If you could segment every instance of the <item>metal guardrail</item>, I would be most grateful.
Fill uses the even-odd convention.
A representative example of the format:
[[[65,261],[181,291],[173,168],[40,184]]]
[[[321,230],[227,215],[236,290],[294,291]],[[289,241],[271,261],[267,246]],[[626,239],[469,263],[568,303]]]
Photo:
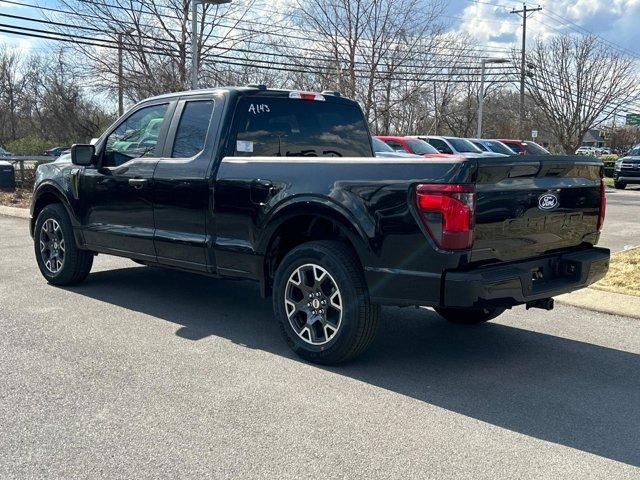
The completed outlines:
[[[0,160],[6,161],[12,164],[16,170],[16,182],[21,185],[24,185],[25,181],[25,174],[26,170],[35,168],[37,163],[49,163],[54,161],[59,157],[49,156],[12,156],[8,157],[0,157]]]

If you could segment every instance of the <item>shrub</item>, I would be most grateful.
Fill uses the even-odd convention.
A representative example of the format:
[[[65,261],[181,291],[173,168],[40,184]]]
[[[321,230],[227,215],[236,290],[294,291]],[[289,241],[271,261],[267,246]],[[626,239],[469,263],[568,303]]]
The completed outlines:
[[[34,136],[30,136],[6,143],[6,149],[16,155],[23,156],[40,156],[47,150],[59,146],[58,142],[47,140]]]

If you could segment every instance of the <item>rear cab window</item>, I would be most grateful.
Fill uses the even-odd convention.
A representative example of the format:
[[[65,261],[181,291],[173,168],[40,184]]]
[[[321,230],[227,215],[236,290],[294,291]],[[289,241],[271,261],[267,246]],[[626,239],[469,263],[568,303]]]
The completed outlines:
[[[237,136],[230,150],[234,152],[233,156],[299,156],[322,157],[373,157],[370,133],[361,110],[355,103],[347,102],[304,100],[279,97],[251,96],[239,99],[236,114],[236,128]]]

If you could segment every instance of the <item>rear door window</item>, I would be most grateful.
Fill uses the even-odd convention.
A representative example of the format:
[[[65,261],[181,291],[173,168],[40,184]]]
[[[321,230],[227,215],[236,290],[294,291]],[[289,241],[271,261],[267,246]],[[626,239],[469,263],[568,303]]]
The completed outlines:
[[[194,156],[204,149],[205,142],[210,125],[214,104],[212,100],[207,100],[203,101],[186,101],[177,130],[172,153],[172,158],[189,158]]]
[[[250,97],[239,100],[238,108],[237,139],[233,148],[235,156],[300,156],[323,157],[369,157],[373,155],[369,131],[360,108],[353,104],[345,104],[330,102],[301,100],[284,98]]]

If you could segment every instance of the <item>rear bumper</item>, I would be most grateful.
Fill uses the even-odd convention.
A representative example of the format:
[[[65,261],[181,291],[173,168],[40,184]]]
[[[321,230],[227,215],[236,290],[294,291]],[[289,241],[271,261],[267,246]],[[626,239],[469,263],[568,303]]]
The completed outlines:
[[[542,257],[537,259],[498,266],[484,267],[465,272],[447,272],[444,276],[442,294],[442,306],[458,308],[489,307],[493,306],[508,307],[558,295],[587,287],[601,279],[606,275],[609,265],[610,253],[608,249],[594,247],[583,251]],[[541,278],[533,280],[534,273]]]

